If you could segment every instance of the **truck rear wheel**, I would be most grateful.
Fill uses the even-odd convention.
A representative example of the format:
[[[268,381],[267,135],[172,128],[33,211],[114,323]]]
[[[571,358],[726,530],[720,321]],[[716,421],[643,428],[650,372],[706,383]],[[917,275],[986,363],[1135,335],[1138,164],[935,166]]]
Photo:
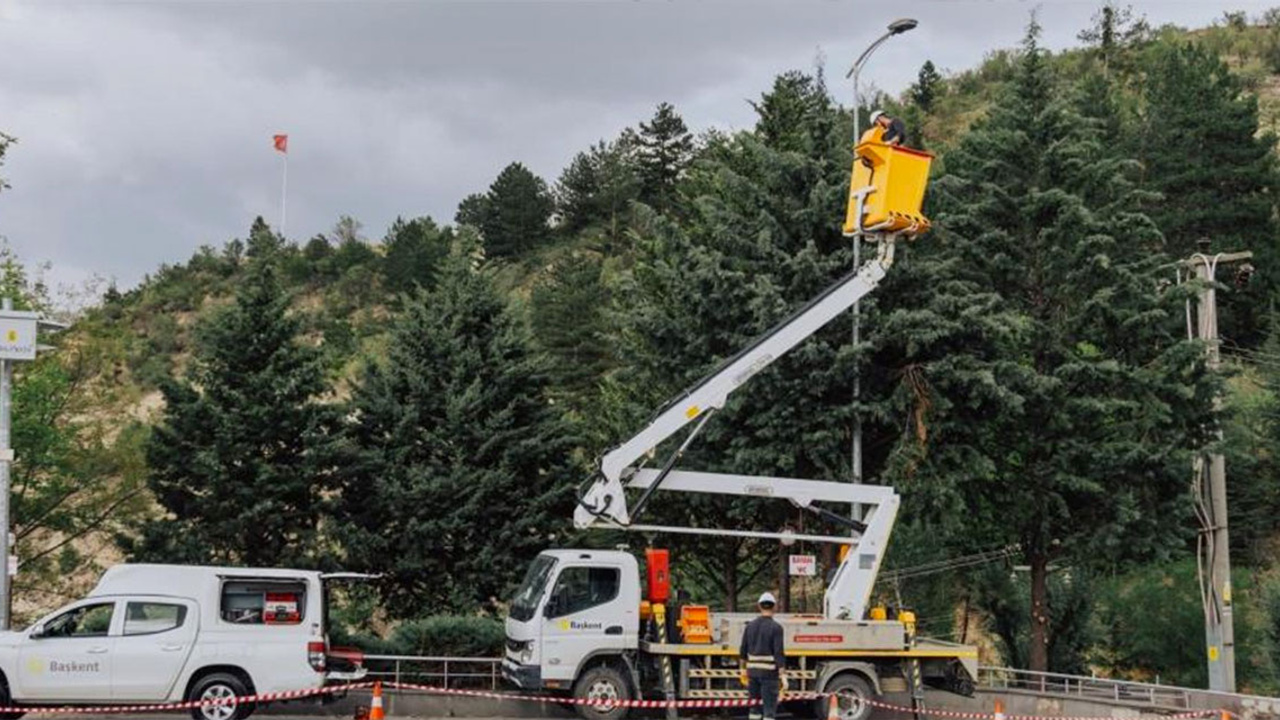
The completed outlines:
[[[582,720],[622,720],[626,715],[629,708],[625,706],[607,704],[607,701],[627,701],[631,699],[630,687],[622,673],[608,666],[598,666],[585,671],[574,684],[573,695],[576,700],[602,701],[606,704],[576,704],[575,708]]]
[[[830,699],[829,694],[837,695],[839,720],[867,720],[873,709],[867,701],[872,700],[875,695],[872,685],[863,676],[850,672],[846,672],[832,679],[824,689],[825,695],[815,702],[815,715],[820,719],[828,717]]]
[[[246,696],[250,694],[246,683],[235,675],[227,673],[213,673],[202,678],[193,685],[187,699],[190,702],[221,700]],[[249,703],[230,703],[199,706],[192,709],[193,720],[244,720],[253,712],[254,706]]]

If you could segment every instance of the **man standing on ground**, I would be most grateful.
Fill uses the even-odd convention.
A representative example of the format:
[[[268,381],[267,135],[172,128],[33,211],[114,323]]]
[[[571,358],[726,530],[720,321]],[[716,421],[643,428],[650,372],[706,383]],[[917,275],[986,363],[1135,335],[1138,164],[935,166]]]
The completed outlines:
[[[785,668],[784,633],[782,626],[773,619],[776,598],[769,592],[764,592],[758,602],[760,616],[750,622],[744,630],[740,651],[740,660],[745,663],[741,678],[748,689],[750,700],[762,701],[763,707],[752,704],[749,713],[750,720],[774,720],[780,692],[786,690],[786,681],[780,672]]]

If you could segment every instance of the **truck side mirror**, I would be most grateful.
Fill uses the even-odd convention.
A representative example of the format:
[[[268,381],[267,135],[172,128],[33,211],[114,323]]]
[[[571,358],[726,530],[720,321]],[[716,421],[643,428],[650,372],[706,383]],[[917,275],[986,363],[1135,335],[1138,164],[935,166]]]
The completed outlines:
[[[545,604],[543,613],[545,618],[553,618],[559,613],[559,595],[551,595]]]

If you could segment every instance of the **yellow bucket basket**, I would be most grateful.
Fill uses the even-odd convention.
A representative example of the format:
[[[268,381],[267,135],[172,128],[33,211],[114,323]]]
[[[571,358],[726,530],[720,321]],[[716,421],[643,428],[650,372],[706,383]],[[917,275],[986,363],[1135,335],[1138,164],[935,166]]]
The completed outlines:
[[[926,232],[930,226],[929,220],[923,216],[921,209],[933,155],[923,151],[880,143],[878,133],[856,145],[846,219],[843,230],[847,236],[858,232],[859,195],[863,195],[861,231],[871,233],[903,233],[912,236]]]

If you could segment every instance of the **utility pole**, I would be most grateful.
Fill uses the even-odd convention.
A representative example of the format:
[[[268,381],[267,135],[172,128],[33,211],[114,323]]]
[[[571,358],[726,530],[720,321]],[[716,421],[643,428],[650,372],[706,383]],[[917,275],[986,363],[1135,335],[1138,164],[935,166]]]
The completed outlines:
[[[1204,607],[1209,690],[1235,693],[1235,661],[1225,465],[1224,455],[1217,451],[1199,454],[1193,462],[1193,483],[1197,514],[1202,526],[1198,540],[1201,593]],[[1200,283],[1194,324],[1189,301],[1187,308],[1188,336],[1204,341],[1207,347],[1207,366],[1213,373],[1220,369],[1220,360],[1215,278],[1218,265],[1240,263],[1240,276],[1246,279],[1253,268],[1247,262],[1253,255],[1249,252],[1208,254],[1208,240],[1200,240],[1200,251],[1180,263],[1179,281],[1195,277]],[[1221,408],[1221,397],[1214,397],[1214,410]],[[1219,428],[1216,440],[1222,441],[1222,432]]]
[[[10,630],[12,601],[11,582],[17,571],[17,560],[12,543],[10,509],[10,489],[11,467],[16,457],[11,445],[11,418],[13,369],[15,362],[34,360],[38,350],[52,349],[37,344],[37,328],[63,329],[66,325],[41,318],[36,312],[14,310],[12,298],[0,298],[0,561],[5,563],[4,571],[0,573],[0,630]]]

